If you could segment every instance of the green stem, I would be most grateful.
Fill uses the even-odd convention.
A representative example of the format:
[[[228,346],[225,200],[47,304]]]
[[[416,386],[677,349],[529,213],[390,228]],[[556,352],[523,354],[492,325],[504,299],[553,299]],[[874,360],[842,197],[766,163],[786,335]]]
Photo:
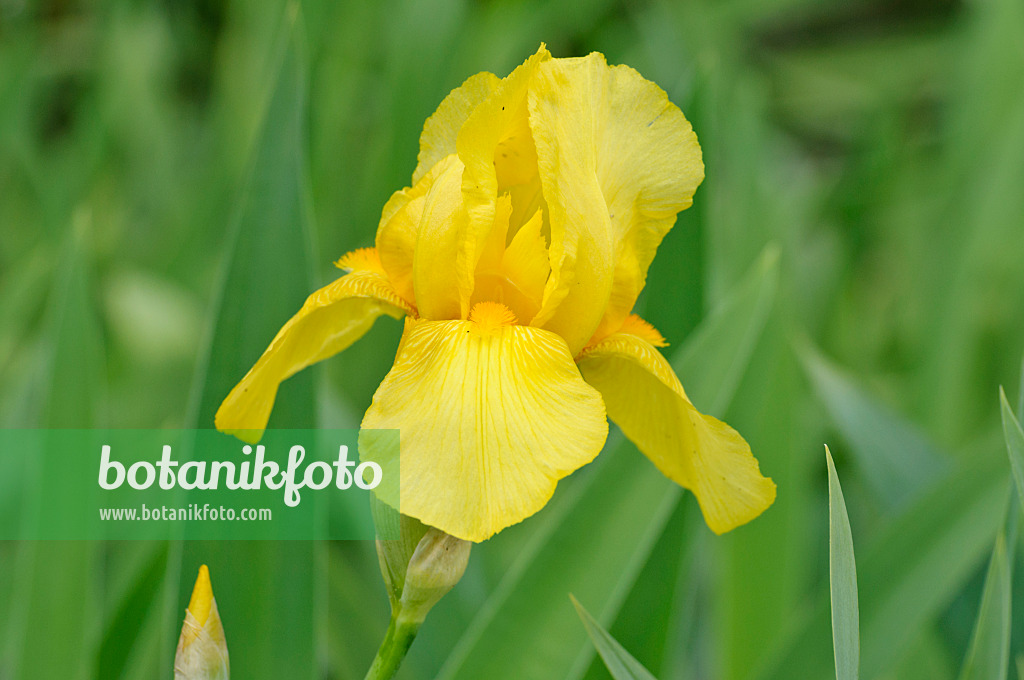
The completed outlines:
[[[399,615],[394,615],[392,618],[382,643],[364,680],[390,680],[395,674],[413,642],[420,626],[420,622],[409,621],[405,620]]]

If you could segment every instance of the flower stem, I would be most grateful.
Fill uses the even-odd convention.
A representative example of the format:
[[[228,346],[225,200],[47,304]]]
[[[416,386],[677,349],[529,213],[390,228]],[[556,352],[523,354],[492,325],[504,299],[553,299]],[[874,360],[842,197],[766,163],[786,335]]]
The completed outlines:
[[[398,614],[392,618],[382,643],[364,680],[390,680],[395,674],[413,642],[420,626],[420,622],[406,620]]]

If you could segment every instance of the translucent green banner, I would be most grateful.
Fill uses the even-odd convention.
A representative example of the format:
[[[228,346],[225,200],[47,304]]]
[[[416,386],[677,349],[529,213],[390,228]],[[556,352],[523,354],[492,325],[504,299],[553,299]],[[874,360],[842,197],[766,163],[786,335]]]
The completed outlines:
[[[358,437],[372,435],[375,449],[392,453],[383,458],[398,462],[399,431],[317,430],[267,430],[257,444],[250,444],[213,430],[0,430],[0,540],[350,540],[375,538],[369,494],[374,493],[390,505],[398,507],[398,471],[371,461],[359,461]]]

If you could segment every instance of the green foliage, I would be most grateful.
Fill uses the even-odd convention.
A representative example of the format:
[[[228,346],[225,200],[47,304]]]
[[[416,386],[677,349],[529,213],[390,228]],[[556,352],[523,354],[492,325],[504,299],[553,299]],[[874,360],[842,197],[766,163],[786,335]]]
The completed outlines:
[[[267,341],[301,304],[311,287],[311,240],[306,171],[306,68],[301,19],[294,4],[289,6],[273,39],[269,75],[271,86],[255,143],[251,164],[237,203],[236,214],[228,232],[218,295],[214,302],[208,353],[200,362],[192,401],[196,426],[210,425],[219,402],[262,353]],[[294,542],[284,548],[270,543],[219,543],[187,544],[182,557],[183,573],[189,576],[200,562],[210,564],[227,637],[232,649],[232,669],[236,677],[315,677],[318,641],[312,608],[322,566],[317,557],[321,548],[309,542]],[[317,425],[313,372],[306,372],[282,386],[271,426],[312,428]],[[179,585],[179,601],[186,601],[192,585],[187,578]]]
[[[845,440],[849,442],[861,475],[880,502],[889,508],[902,508],[948,470],[948,460],[935,449],[924,437],[897,415],[879,404],[825,359],[810,349],[805,349],[803,357],[804,363],[816,391]]]
[[[859,638],[859,615],[855,559],[851,529],[842,490],[831,455],[826,446],[829,493],[829,572],[832,632],[837,680],[857,680],[859,673],[860,643]]]
[[[1010,407],[1004,391],[1000,389],[1001,412],[1004,435],[1016,490],[1016,496],[1021,505],[1022,512],[1024,510],[1024,431],[1022,431],[1021,426]]]
[[[18,582],[5,627],[6,659],[10,659],[11,671],[21,677],[65,677],[80,680],[90,677],[90,661],[94,652],[92,614],[99,598],[94,579],[100,556],[100,546],[86,541],[21,543],[12,560]],[[104,355],[90,295],[88,254],[85,248],[86,230],[91,227],[83,217],[72,229],[60,260],[59,273],[48,304],[47,355],[41,373],[39,402],[35,425],[39,427],[90,427],[102,424]],[[37,461],[38,480],[57,473],[48,467],[53,461]]]
[[[590,638],[614,680],[657,680],[640,663],[593,618],[574,596],[570,598]]]
[[[973,636],[967,657],[961,671],[960,680],[1006,680],[1008,672],[1011,620],[1011,566],[1007,553],[1005,536],[1001,533],[996,540],[990,561]]]
[[[351,248],[370,245],[384,201],[410,181],[421,123],[450,89],[480,69],[505,74],[544,40],[558,57],[601,51],[659,83],[693,123],[704,152],[708,178],[659,250],[637,310],[671,341],[675,367],[694,403],[740,430],[779,489],[778,501],[762,517],[724,537],[710,535],[691,496],[677,492],[617,433],[595,464],[564,481],[546,510],[475,548],[464,580],[431,612],[398,678],[608,678],[566,598],[574,592],[643,666],[660,678],[824,680],[834,672],[828,585],[829,492],[819,446],[830,441],[857,545],[862,677],[871,680],[955,679],[963,666],[985,678],[996,648],[1024,675],[1024,632],[1004,623],[1024,620],[1024,599],[1006,594],[1024,553],[1014,531],[992,549],[1005,521],[1007,477],[1024,482],[1020,438],[1009,404],[1024,403],[1013,391],[996,408],[996,387],[1018,383],[1024,330],[1024,88],[1024,6],[1017,0],[890,3],[739,0],[686,2],[395,0],[373,3],[300,2],[57,3],[46,1],[0,3],[0,427],[211,427],[215,407],[308,294],[338,274],[329,263]],[[373,544],[0,544],[0,678],[168,678],[192,577],[200,563],[209,563],[238,678],[362,678],[387,625],[388,603]],[[394,357],[401,326],[386,318],[346,353],[283,384],[273,422],[288,426],[356,425]],[[0,522],[14,516],[22,491],[0,470]]]

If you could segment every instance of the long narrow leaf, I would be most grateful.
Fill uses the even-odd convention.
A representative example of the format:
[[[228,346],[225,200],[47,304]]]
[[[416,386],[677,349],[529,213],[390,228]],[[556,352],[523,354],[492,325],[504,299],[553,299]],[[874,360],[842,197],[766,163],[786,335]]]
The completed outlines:
[[[860,651],[858,598],[856,568],[851,528],[843,494],[831,454],[826,445],[826,455],[828,471],[830,540],[829,541],[831,612],[834,654],[837,680],[856,680],[859,676],[859,659]]]
[[[96,678],[121,678],[129,667],[129,658],[137,652],[136,645],[147,633],[146,624],[154,625],[160,622],[148,621],[151,617],[161,589],[166,569],[169,548],[166,542],[153,541],[127,547],[122,551],[138,554],[135,567],[129,575],[128,584],[121,596],[107,609],[113,612],[104,622],[105,626],[97,658]],[[107,554],[108,562],[125,557]]]
[[[1016,485],[1016,496],[1021,506],[1022,511],[1024,511],[1024,433],[1008,402],[1004,391],[1000,388],[1001,411],[1003,430],[1014,480]]]
[[[614,680],[657,680],[654,676],[641,664],[612,636],[599,623],[579,602],[574,596],[569,595],[590,638]]]
[[[197,427],[213,427],[214,413],[222,400],[255,362],[283,323],[299,309],[313,288],[311,257],[312,244],[306,161],[306,70],[302,26],[296,4],[290,4],[275,46],[269,99],[225,247],[222,277],[213,310],[207,354],[198,367],[190,419]],[[313,543],[291,542],[284,546],[266,542],[206,542],[186,544],[170,569],[177,581],[172,602],[188,602],[193,575],[203,563],[218,575],[218,601],[227,637],[247,642],[230,661],[238,678],[312,678],[317,662],[314,627],[316,549]],[[309,428],[316,426],[314,371],[303,371],[280,386],[270,427]],[[180,626],[180,615],[177,611],[172,628]]]
[[[1018,388],[1018,396],[1017,413],[1018,421],[1024,420],[1024,359],[1022,359],[1021,366],[1021,373]]]
[[[862,646],[861,669],[867,678],[883,672],[956,594],[977,567],[1005,518],[1006,482],[1005,461],[980,450],[955,473],[947,476],[938,486],[921,497],[860,554],[859,579]],[[829,611],[825,597],[800,628],[788,637],[757,676],[758,680],[788,680],[792,678],[820,678],[828,675],[833,661],[828,636]]]
[[[847,376],[810,348],[804,348],[800,356],[815,389],[854,454],[854,461],[870,488],[888,508],[899,509],[907,506],[915,497],[948,470],[949,461],[914,427],[869,396]]]
[[[1011,611],[1011,567],[1004,535],[1000,534],[996,540],[988,570],[972,639],[968,654],[959,676],[960,680],[1006,680],[1010,653]]]
[[[96,544],[83,541],[22,543],[17,575],[21,599],[15,603],[17,625],[10,633],[14,666],[10,677],[84,679],[88,676],[93,647],[98,599],[93,577],[99,551]],[[89,266],[84,240],[89,223],[85,220],[75,224],[60,266],[51,307],[51,350],[45,392],[38,423],[43,428],[94,427],[102,424],[103,380],[103,357],[102,344],[91,293]],[[39,461],[45,476],[48,461]],[[81,512],[80,508],[68,507],[66,512]]]

